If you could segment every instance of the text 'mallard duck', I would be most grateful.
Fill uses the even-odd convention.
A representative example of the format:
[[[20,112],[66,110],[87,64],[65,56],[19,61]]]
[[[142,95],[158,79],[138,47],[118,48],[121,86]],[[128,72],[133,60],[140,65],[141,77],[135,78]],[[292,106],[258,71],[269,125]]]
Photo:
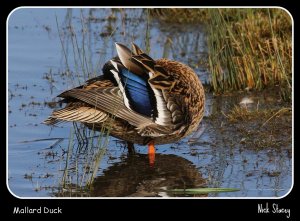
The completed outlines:
[[[109,127],[110,135],[128,142],[128,147],[133,147],[133,143],[144,145],[148,145],[148,149],[150,164],[154,164],[155,150],[154,145],[173,143],[183,138],[196,130],[204,114],[204,108],[205,96],[203,87],[199,79],[193,70],[185,64],[163,58],[154,60],[146,54],[136,45],[132,44],[132,51],[120,43],[116,43],[116,47],[118,56],[112,59],[105,64],[103,68],[103,75],[94,78],[87,81],[83,85],[66,91],[59,95],[67,105],[62,109],[54,111],[45,122],[47,124],[55,124],[61,121],[75,121],[80,122],[93,129],[99,130],[103,127]]]

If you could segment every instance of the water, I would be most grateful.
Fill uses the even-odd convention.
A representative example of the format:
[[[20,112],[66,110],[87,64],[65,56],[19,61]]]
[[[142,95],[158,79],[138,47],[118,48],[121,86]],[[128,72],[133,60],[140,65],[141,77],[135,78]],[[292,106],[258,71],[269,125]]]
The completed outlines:
[[[116,54],[114,42],[121,42],[128,45],[133,41],[142,48],[146,49],[150,44],[150,55],[154,58],[166,57],[189,64],[198,74],[203,83],[209,81],[209,75],[200,65],[207,52],[205,44],[205,33],[202,25],[189,25],[183,26],[164,24],[154,20],[148,20],[146,12],[141,9],[112,10],[108,9],[39,9],[21,8],[12,13],[8,21],[8,169],[8,186],[12,193],[19,197],[89,196],[95,197],[100,196],[174,196],[166,190],[176,188],[213,187],[238,188],[239,192],[218,193],[203,195],[199,197],[280,197],[289,192],[292,184],[292,158],[291,117],[284,118],[288,127],[285,133],[277,136],[272,134],[270,127],[266,127],[267,137],[274,136],[275,141],[265,144],[263,149],[258,141],[257,146],[247,146],[248,140],[236,130],[250,130],[253,125],[248,123],[235,125],[227,122],[222,113],[226,113],[233,105],[238,105],[244,96],[251,96],[255,107],[271,107],[283,105],[276,96],[244,93],[227,96],[215,97],[207,92],[205,129],[200,138],[190,142],[191,136],[176,143],[159,146],[154,169],[149,167],[144,146],[136,146],[137,155],[128,156],[124,143],[114,138],[110,138],[108,148],[96,166],[95,181],[90,191],[78,191],[92,173],[84,173],[94,164],[89,164],[97,151],[97,136],[93,140],[93,145],[80,143],[76,137],[72,138],[74,131],[72,123],[61,124],[56,127],[47,126],[42,123],[55,108],[60,108],[52,101],[57,101],[56,95],[67,89],[77,86],[89,78],[100,74],[102,65]],[[95,135],[90,131],[82,129],[88,138]],[[67,164],[68,174],[65,174]],[[68,184],[62,188],[64,182]]]

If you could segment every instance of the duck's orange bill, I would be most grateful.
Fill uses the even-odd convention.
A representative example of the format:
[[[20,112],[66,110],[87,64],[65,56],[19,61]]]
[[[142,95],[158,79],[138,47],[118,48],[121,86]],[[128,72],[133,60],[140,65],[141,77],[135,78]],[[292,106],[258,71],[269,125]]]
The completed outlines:
[[[150,166],[154,166],[155,158],[155,150],[154,143],[152,140],[148,145],[148,152],[149,162]]]

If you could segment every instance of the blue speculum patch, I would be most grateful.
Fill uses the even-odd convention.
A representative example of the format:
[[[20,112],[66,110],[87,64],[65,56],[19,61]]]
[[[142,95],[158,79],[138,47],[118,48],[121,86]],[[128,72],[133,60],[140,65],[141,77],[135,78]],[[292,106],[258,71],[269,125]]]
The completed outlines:
[[[146,79],[138,75],[134,74],[128,70],[126,69],[121,69],[119,75],[121,79],[121,81],[125,89],[125,92],[127,97],[129,101],[130,107],[135,111],[146,116],[150,117],[152,116],[155,103],[154,95],[152,90],[149,85]]]

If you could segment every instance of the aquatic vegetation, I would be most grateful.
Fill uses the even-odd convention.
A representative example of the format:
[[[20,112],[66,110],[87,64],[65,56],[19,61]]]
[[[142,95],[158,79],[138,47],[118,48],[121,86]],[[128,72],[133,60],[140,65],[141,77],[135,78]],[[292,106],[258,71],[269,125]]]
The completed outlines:
[[[56,189],[56,195],[61,196],[71,196],[86,195],[90,190],[91,186],[94,181],[98,172],[101,160],[106,152],[109,140],[109,132],[101,131],[100,133],[93,130],[87,131],[85,127],[80,127],[74,122],[74,130],[72,127],[70,131],[70,136],[68,140],[68,146],[65,152],[65,158],[62,157],[60,160],[62,160],[64,165],[63,167],[59,185]]]
[[[291,147],[292,143],[292,109],[288,107],[284,107],[267,109],[249,109],[245,107],[235,105],[229,110],[225,112],[222,111],[223,118],[212,116],[209,117],[209,123],[214,127],[219,127],[220,123],[222,125],[220,130],[221,134],[222,142],[230,146],[240,146],[243,148],[259,150],[270,148],[279,149],[283,147]]]
[[[208,29],[209,63],[212,76],[211,83],[215,92],[222,92],[230,90],[253,89],[262,89],[268,86],[272,86],[279,85],[283,99],[290,100],[292,93],[292,39],[291,20],[288,14],[284,11],[280,9],[234,9],[230,10],[222,9],[208,11],[213,19],[209,21]],[[236,11],[236,17],[229,16]]]
[[[218,8],[170,9],[160,9],[152,9],[152,14],[161,21],[172,23],[196,23],[201,22],[206,25],[209,56],[208,60],[211,77],[210,83],[215,93],[222,93],[227,91],[246,90],[254,89],[259,90],[269,87],[278,86],[282,98],[287,101],[291,100],[292,94],[292,22],[291,18],[287,12],[278,8],[269,9],[265,8],[254,8],[250,9],[240,8]]]

